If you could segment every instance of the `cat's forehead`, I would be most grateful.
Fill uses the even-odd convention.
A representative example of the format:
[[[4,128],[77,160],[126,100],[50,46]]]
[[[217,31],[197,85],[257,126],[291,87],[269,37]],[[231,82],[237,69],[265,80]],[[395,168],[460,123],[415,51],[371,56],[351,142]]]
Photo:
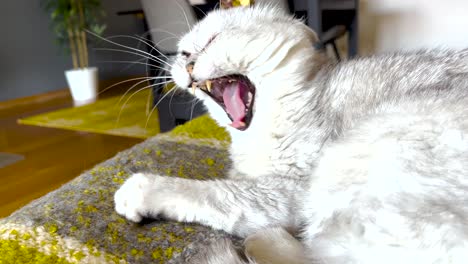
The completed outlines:
[[[183,37],[179,43],[179,50],[197,50],[197,46],[202,46],[219,33],[224,32],[238,28],[244,28],[255,27],[256,25],[270,21],[291,21],[290,15],[289,17],[281,10],[275,8],[262,6],[264,7],[258,7],[252,8],[247,7],[235,8],[227,10],[216,10],[208,14],[204,19],[194,26],[190,32]]]
[[[179,46],[182,49],[196,49],[196,45],[201,45],[206,42],[214,36],[224,31],[227,31],[235,27],[241,19],[241,17],[244,12],[238,12],[219,10],[221,11],[214,11],[208,14],[207,17],[198,23],[192,28],[190,32],[185,35],[180,41]]]

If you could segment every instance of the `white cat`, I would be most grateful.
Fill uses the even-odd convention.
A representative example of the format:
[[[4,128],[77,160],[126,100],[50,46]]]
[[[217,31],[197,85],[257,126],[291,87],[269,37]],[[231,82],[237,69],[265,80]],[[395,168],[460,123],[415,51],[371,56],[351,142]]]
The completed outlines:
[[[145,216],[161,215],[172,220],[199,223],[246,238],[246,252],[251,262],[264,263],[467,263],[468,256],[468,50],[456,52],[438,51],[384,55],[357,59],[337,64],[329,63],[325,55],[313,48],[318,39],[313,32],[299,21],[274,8],[256,7],[212,12],[179,42],[180,52],[172,68],[173,79],[180,87],[189,88],[196,85],[195,95],[203,100],[212,116],[222,125],[227,127],[232,137],[231,153],[233,168],[227,180],[199,181],[155,175],[135,174],[115,194],[116,211],[130,220],[139,221]],[[230,251],[230,244],[222,244],[202,261],[209,263],[242,263],[241,259]],[[300,236],[300,243],[284,230]]]

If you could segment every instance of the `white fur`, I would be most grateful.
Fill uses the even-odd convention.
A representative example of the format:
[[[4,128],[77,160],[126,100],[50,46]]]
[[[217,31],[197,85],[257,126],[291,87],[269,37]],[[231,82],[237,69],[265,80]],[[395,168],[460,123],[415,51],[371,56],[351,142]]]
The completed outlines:
[[[256,87],[253,121],[247,130],[240,131],[229,126],[230,121],[222,108],[197,89],[196,95],[204,101],[211,115],[230,132],[232,139],[231,154],[233,166],[228,179],[223,181],[193,181],[154,175],[134,175],[115,195],[117,212],[134,221],[140,220],[142,216],[155,216],[161,214],[170,219],[200,223],[244,237],[251,235],[246,244],[250,255],[255,259],[255,247],[263,259],[268,259],[267,241],[271,240],[270,257],[274,258],[282,247],[284,255],[299,263],[465,263],[468,258],[468,112],[468,51],[453,52],[437,51],[371,57],[335,65],[328,64],[325,56],[312,47],[317,37],[307,27],[276,9],[259,7],[212,12],[180,41],[179,50],[191,53],[190,59],[178,55],[172,69],[172,76],[179,87],[188,88],[193,78],[201,81],[231,74],[244,74]],[[300,233],[302,246],[296,245],[286,233],[275,233],[279,227]],[[207,258],[207,263],[226,263],[225,255],[218,258]],[[188,73],[185,66],[190,61],[195,61],[192,77]],[[228,258],[236,258],[231,249]],[[231,263],[241,263],[240,258]]]

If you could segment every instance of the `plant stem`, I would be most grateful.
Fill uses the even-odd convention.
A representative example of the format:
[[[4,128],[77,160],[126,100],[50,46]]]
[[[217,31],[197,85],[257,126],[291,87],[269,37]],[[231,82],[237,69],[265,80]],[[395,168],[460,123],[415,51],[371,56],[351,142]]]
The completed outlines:
[[[75,40],[78,48],[78,52],[80,64],[80,68],[84,68],[85,67],[85,63],[83,47],[81,39],[81,31],[79,28],[75,28],[76,31],[74,32],[75,34]]]
[[[88,54],[87,45],[86,35],[84,31],[85,24],[84,17],[84,13],[82,4],[82,0],[77,0],[78,4],[79,15],[80,19],[80,25],[81,29],[80,31],[83,49],[84,66],[87,67],[89,66],[89,58]]]
[[[73,18],[74,24],[73,23],[73,28],[74,40],[76,44],[78,52],[79,66],[80,68],[84,68],[83,48],[82,46],[81,35],[81,24],[76,14]],[[77,5],[75,0],[70,0],[72,10],[75,9],[76,11],[78,10]]]
[[[70,46],[71,53],[73,65],[73,68],[76,69],[78,68],[78,62],[77,57],[76,50],[73,33],[70,22],[71,21],[67,20],[67,30]]]

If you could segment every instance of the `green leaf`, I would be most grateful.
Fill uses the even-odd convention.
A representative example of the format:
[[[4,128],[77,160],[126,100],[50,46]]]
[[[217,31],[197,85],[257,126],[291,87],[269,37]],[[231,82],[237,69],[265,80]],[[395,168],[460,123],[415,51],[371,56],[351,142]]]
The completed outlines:
[[[91,25],[90,30],[92,32],[99,36],[101,36],[105,30],[107,26],[103,24],[104,25],[100,25],[96,24],[95,25]]]
[[[69,42],[67,29],[71,26],[77,29],[89,29],[97,35],[102,35],[106,28],[106,24],[101,21],[105,17],[105,13],[102,7],[101,0],[81,0],[84,18],[84,25],[79,25],[80,17],[79,19],[80,13],[78,9],[73,6],[71,0],[41,0],[40,4],[44,11],[49,14],[50,20],[50,28],[56,38],[56,42],[65,52],[69,52]]]

